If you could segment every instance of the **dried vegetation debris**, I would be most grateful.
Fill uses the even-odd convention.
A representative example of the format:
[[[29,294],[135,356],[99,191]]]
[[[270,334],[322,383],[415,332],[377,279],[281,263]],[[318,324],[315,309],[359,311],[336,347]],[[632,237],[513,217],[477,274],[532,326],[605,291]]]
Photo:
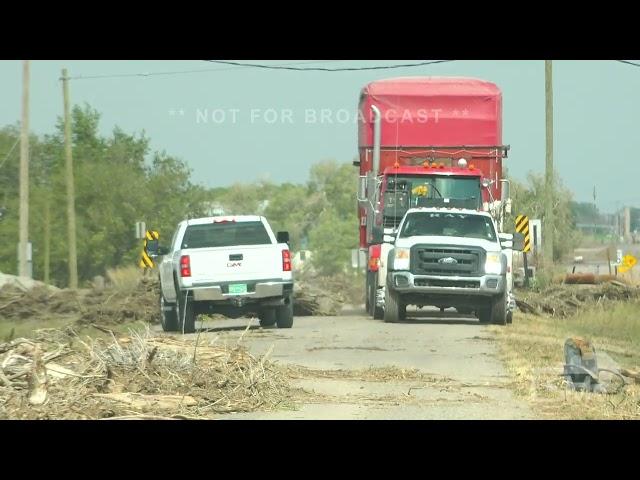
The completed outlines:
[[[580,309],[610,301],[627,301],[640,298],[640,288],[617,281],[607,281],[597,284],[568,284],[564,283],[554,284],[539,291],[516,291],[516,304],[521,311],[535,315],[546,314],[559,317],[568,317],[574,314]]]
[[[129,417],[174,418],[208,418],[223,413],[273,409],[287,405],[292,399],[292,390],[284,373],[268,360],[268,354],[261,357],[252,356],[242,344],[224,345],[214,341],[201,342],[173,337],[155,337],[148,331],[110,340],[79,338],[70,328],[65,331],[49,329],[38,331],[34,339],[17,339],[0,345],[0,418],[27,419],[92,419]]]

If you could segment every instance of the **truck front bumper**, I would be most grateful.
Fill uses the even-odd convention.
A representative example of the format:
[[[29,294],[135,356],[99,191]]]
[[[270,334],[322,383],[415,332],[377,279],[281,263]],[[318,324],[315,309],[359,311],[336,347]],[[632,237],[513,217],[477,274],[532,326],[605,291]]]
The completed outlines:
[[[467,276],[449,276],[415,275],[407,271],[397,271],[388,273],[388,284],[397,292],[401,294],[410,294],[460,295],[479,296],[493,296],[505,292],[506,286],[506,277],[503,275],[485,275],[469,277]]]

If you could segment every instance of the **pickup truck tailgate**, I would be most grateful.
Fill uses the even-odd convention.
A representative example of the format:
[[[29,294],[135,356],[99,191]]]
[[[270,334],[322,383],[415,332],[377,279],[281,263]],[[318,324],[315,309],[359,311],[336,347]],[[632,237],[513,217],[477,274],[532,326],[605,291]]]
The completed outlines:
[[[277,245],[244,245],[237,247],[222,247],[184,250],[182,255],[189,255],[193,285],[216,282],[246,281],[279,278],[282,271],[282,247]]]

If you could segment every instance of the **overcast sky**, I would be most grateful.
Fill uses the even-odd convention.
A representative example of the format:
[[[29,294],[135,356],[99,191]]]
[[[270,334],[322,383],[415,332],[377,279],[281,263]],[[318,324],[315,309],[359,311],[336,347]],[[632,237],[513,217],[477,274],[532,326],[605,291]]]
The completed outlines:
[[[373,80],[398,76],[423,75],[471,76],[495,82],[503,91],[503,141],[512,146],[506,164],[512,175],[523,180],[529,171],[544,172],[545,142],[544,61],[462,61],[388,70],[328,73],[266,70],[213,64],[200,61],[33,61],[31,65],[31,130],[37,134],[51,133],[62,110],[60,71],[65,66],[71,76],[117,75],[194,70],[199,72],[164,75],[74,79],[69,86],[73,104],[87,102],[102,114],[101,131],[107,135],[116,124],[128,132],[146,131],[154,150],[164,150],[185,160],[194,171],[194,181],[211,187],[264,178],[279,181],[304,182],[308,177],[309,167],[320,160],[332,158],[349,163],[357,154],[357,131],[355,118],[360,87]],[[637,188],[640,165],[635,153],[639,152],[640,68],[612,61],[554,61],[554,157],[557,170],[578,201],[592,201],[595,185],[598,206],[608,212],[623,204],[640,206],[640,193]],[[0,60],[0,125],[15,124],[20,118],[22,62]],[[255,62],[266,64],[294,64],[299,67],[343,67],[412,63],[417,61],[324,61],[285,60]]]

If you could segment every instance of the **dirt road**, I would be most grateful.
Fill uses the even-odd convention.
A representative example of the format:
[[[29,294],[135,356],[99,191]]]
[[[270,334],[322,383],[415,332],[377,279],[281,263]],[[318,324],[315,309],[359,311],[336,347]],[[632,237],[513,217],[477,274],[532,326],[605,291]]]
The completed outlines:
[[[270,358],[293,369],[300,367],[293,384],[310,394],[298,410],[224,415],[218,418],[233,419],[525,419],[534,417],[524,401],[516,399],[510,389],[511,381],[496,356],[496,345],[486,327],[479,325],[474,317],[461,316],[454,312],[420,311],[405,323],[389,324],[367,317],[361,309],[354,309],[336,317],[297,317],[293,329],[260,329],[257,320],[240,319],[203,322],[200,341],[218,337],[217,342],[236,342],[250,321],[251,327],[242,340],[254,354],[263,354],[271,348]]]

